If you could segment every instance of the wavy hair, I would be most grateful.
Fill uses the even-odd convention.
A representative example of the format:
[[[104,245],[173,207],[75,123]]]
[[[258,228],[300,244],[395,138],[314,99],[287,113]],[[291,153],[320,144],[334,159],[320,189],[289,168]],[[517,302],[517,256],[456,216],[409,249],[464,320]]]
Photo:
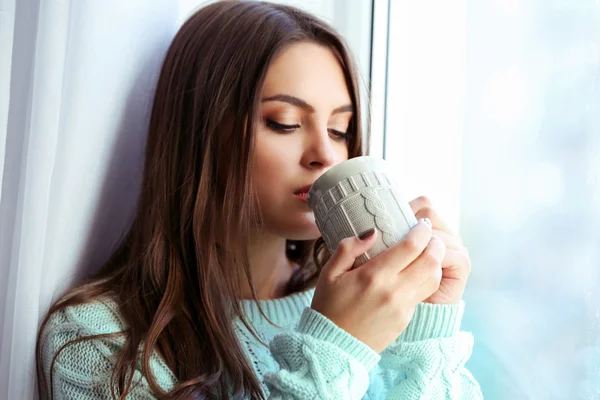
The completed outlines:
[[[256,226],[257,208],[251,178],[254,137],[263,83],[270,64],[287,47],[297,42],[310,41],[330,48],[342,67],[354,109],[350,124],[349,157],[362,155],[361,112],[357,68],[343,39],[328,24],[296,8],[264,2],[244,1],[221,1],[199,9],[180,27],[165,56],[155,92],[149,124],[142,183],[134,220],[117,249],[99,271],[62,295],[50,308],[40,328],[35,349],[40,398],[52,398],[52,387],[44,373],[41,361],[41,334],[52,314],[66,307],[88,303],[106,294],[114,298],[127,329],[121,332],[81,338],[63,345],[52,359],[52,367],[59,353],[67,346],[80,341],[120,334],[126,339],[113,367],[111,379],[111,397],[125,399],[131,387],[134,369],[139,355],[143,355],[142,372],[156,396],[167,399],[204,398],[228,398],[232,394],[263,400],[261,385],[235,334],[232,321],[237,315],[260,342],[238,302],[244,282],[249,282],[253,298],[257,300],[248,263],[247,236]],[[288,284],[289,294],[315,287],[322,266],[329,255],[320,237],[317,241],[288,241],[288,257],[301,265]],[[150,353],[156,350],[178,379],[178,385],[166,394],[150,372]]]

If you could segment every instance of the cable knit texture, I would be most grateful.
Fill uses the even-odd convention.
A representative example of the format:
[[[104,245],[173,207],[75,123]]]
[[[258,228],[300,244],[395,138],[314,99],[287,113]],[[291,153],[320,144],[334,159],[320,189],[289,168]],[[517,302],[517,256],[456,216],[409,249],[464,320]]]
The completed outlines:
[[[279,299],[258,301],[266,316],[279,327],[273,326],[263,317],[254,301],[245,299],[241,302],[260,338],[268,347],[258,342],[237,318],[233,322],[240,341],[269,399],[366,399],[483,399],[478,383],[464,366],[471,354],[474,339],[470,333],[459,331],[465,302],[456,305],[419,304],[408,328],[389,346],[382,352],[378,353],[310,307],[315,288]],[[54,366],[52,384],[55,399],[78,399],[85,400],[110,398],[110,378],[116,355],[124,343],[124,338],[119,336],[80,342],[67,346],[58,356]],[[74,339],[97,334],[122,331],[125,327],[119,316],[116,305],[110,298],[102,298],[90,304],[69,307],[53,315],[44,331],[42,345],[44,370],[49,378],[51,360],[62,345]],[[155,351],[150,358],[151,368],[160,386],[167,391],[177,385],[177,379]],[[156,398],[142,374],[140,359],[134,374],[135,387],[127,398],[132,400]]]

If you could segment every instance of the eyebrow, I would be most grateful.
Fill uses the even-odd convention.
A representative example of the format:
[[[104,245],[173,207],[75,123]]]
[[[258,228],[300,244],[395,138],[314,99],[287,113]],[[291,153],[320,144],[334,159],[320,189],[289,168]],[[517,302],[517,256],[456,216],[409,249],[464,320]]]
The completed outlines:
[[[295,106],[306,110],[310,112],[315,112],[315,108],[303,100],[294,96],[282,94],[278,94],[273,96],[262,99],[262,102],[277,101],[285,102]],[[337,108],[332,111],[332,114],[347,112],[354,112],[353,104],[348,104]]]

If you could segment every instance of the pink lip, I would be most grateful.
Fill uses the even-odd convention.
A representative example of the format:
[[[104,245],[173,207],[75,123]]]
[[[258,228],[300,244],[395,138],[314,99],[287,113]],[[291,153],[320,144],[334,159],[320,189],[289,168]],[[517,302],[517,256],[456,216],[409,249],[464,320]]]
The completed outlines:
[[[295,196],[304,202],[307,202],[308,192],[303,192],[299,193],[296,193]]]
[[[301,188],[300,188],[294,192],[294,194],[307,193],[310,189],[312,185],[313,184],[310,184],[305,186]]]
[[[295,191],[294,194],[295,196],[304,202],[307,202],[308,193],[312,185],[313,184],[309,184]]]

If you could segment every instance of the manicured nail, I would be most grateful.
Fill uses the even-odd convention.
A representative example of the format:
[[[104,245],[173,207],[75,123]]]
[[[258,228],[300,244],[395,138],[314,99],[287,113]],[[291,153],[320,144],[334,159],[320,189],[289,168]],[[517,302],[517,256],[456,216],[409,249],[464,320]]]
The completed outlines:
[[[432,224],[429,218],[423,218],[422,220],[428,225],[431,230],[432,228]]]
[[[375,229],[373,228],[370,229],[360,234],[358,237],[361,240],[365,240],[369,238],[375,233]]]

